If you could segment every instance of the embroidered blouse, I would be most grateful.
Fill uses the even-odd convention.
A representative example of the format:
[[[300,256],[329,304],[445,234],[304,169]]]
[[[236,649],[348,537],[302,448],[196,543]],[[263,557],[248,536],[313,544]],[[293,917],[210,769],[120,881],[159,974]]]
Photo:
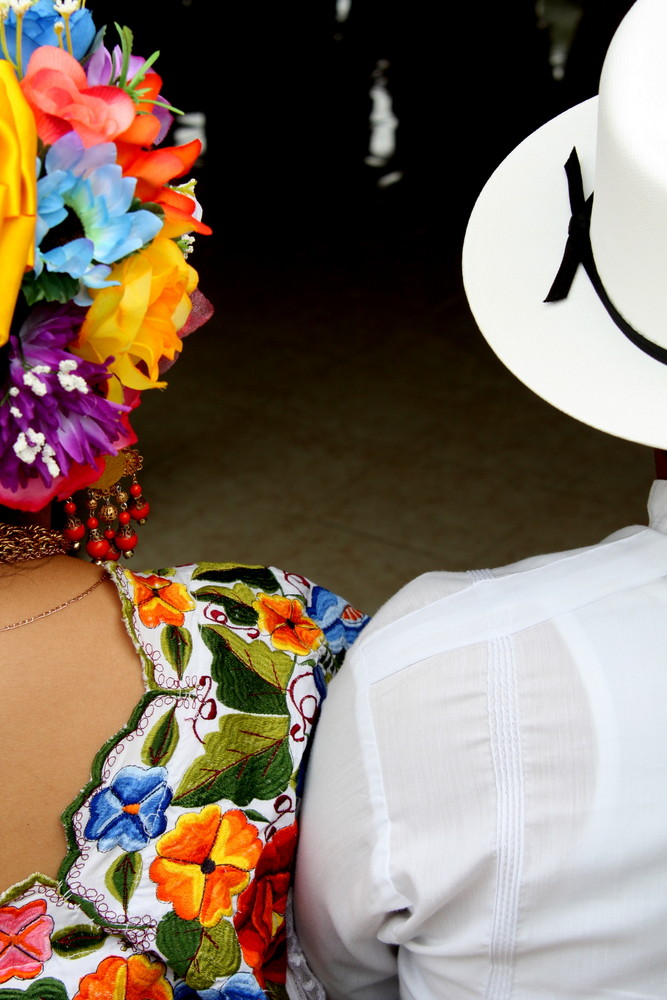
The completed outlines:
[[[297,575],[270,568],[204,563],[151,573],[137,573],[116,566],[110,569],[119,594],[124,619],[143,665],[145,692],[124,729],[102,748],[93,763],[91,780],[63,815],[69,848],[56,882],[37,874],[0,895],[0,998],[8,1000],[195,1000],[255,1000],[286,997],[286,910],[297,831],[296,823],[307,748],[328,682],[367,619],[335,595]]]

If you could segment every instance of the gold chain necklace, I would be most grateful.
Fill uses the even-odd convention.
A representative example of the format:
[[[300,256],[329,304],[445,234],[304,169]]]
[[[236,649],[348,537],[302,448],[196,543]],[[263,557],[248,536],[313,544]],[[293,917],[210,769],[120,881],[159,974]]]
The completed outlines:
[[[0,627],[0,632],[12,630],[32,623],[36,621],[52,615],[81,600],[91,593],[104,582],[110,578],[110,573],[106,572],[93,584],[81,593],[70,599],[49,610],[11,624]]]

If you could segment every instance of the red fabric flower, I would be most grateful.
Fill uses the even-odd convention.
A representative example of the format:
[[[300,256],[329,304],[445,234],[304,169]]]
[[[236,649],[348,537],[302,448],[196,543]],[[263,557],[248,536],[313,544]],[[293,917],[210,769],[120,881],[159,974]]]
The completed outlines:
[[[297,824],[293,824],[276,832],[263,851],[255,871],[255,878],[239,897],[234,923],[245,960],[252,969],[261,987],[265,988],[267,982],[284,983],[286,978],[286,947],[285,914],[297,836]]]

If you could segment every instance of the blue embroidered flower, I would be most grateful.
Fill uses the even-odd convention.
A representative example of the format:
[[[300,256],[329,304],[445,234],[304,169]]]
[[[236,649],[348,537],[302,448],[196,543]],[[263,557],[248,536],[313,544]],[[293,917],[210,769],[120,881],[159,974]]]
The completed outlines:
[[[37,2],[23,13],[22,38],[22,47],[23,66],[26,67],[31,55],[37,47],[44,45],[59,46],[59,40],[53,26],[62,21],[62,16],[55,8],[53,0],[37,0]],[[86,54],[95,36],[96,31],[90,11],[83,6],[69,15],[69,25],[74,57],[79,61]],[[16,14],[11,6],[7,13],[5,29],[8,51],[12,60],[16,61]]]
[[[50,148],[45,158],[45,173],[38,182],[38,217],[36,229],[36,247],[35,274],[38,278],[45,266],[50,272],[67,273],[89,287],[102,287],[109,272],[109,265],[142,248],[154,238],[162,227],[162,219],[154,213],[145,209],[131,210],[136,182],[135,177],[123,177],[120,165],[116,163],[116,146],[112,143],[100,143],[86,149],[77,133],[72,131],[58,139]],[[63,242],[59,232],[55,233],[57,245],[47,250],[43,244],[50,231],[66,221],[71,211],[84,235]]]
[[[87,839],[98,840],[99,851],[107,851],[117,846],[128,852],[139,850],[146,846],[149,840],[163,833],[167,824],[165,812],[171,801],[173,794],[166,782],[167,770],[162,767],[145,768],[131,765],[121,769],[108,787],[96,793],[90,803],[90,816],[84,832]]]
[[[333,653],[337,653],[353,643],[362,629],[369,621],[369,617],[348,604],[344,600],[328,590],[315,585],[311,594],[310,601],[306,612],[321,628]]]
[[[246,973],[237,973],[229,978],[222,988],[207,989],[197,992],[183,981],[178,982],[174,991],[174,1000],[267,1000],[267,995],[258,985],[253,975]]]

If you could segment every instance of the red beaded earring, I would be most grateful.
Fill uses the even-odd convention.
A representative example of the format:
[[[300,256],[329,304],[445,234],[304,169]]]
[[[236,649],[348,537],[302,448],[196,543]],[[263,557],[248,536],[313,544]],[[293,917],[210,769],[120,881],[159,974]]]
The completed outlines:
[[[135,449],[127,449],[114,458],[107,461],[107,468],[101,479],[86,490],[86,505],[89,513],[85,527],[76,515],[76,505],[71,497],[65,502],[65,513],[69,516],[63,534],[77,548],[87,529],[88,537],[85,545],[87,553],[94,562],[117,560],[122,553],[127,559],[132,556],[138,541],[137,535],[131,523],[133,518],[140,524],[144,524],[151,509],[143,496],[136,475],[143,467],[143,459]],[[132,480],[128,490],[124,489],[120,479],[129,475]]]

